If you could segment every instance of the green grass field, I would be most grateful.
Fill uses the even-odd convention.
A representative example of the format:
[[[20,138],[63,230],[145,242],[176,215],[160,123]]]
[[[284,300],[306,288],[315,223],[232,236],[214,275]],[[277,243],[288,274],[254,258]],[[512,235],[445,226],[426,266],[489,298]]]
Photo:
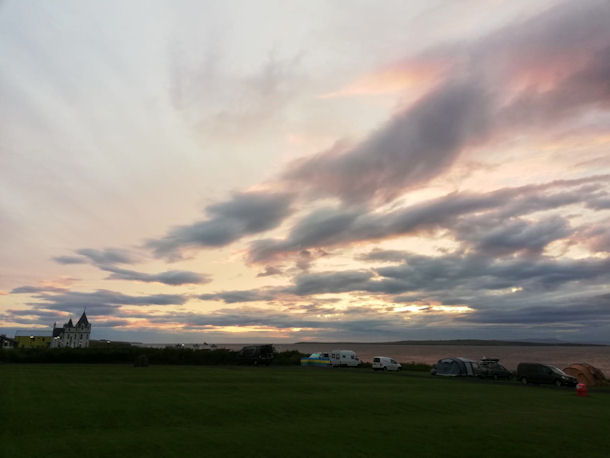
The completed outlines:
[[[144,368],[114,365],[22,365],[0,364],[2,427],[0,434],[0,457],[92,457],[237,456],[241,457],[342,456],[356,457],[385,456],[498,456],[607,457],[609,453],[610,392],[595,392],[586,398],[577,397],[574,390],[466,380],[436,378],[420,373],[377,373],[362,369],[328,369],[289,367],[259,367],[152,366]]]

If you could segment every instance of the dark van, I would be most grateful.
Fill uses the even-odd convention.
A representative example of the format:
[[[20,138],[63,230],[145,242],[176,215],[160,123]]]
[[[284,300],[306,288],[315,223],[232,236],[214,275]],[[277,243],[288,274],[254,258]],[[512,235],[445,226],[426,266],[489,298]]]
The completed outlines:
[[[566,374],[561,370],[554,366],[537,363],[519,363],[517,370],[517,378],[524,384],[532,383],[537,384],[554,384],[557,386],[576,386],[578,382],[576,378]]]
[[[270,344],[265,345],[256,345],[243,347],[238,354],[238,360],[241,364],[258,365],[269,365],[274,357],[275,355],[275,348]]]

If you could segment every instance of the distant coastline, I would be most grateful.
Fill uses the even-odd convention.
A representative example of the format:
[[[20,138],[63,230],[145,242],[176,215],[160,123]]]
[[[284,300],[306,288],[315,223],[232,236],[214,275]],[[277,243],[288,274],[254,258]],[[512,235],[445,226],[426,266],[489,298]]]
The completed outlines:
[[[442,346],[551,346],[588,347],[606,347],[606,344],[584,343],[559,342],[537,341],[516,341],[494,340],[470,339],[453,339],[451,340],[411,340],[384,342],[329,342],[311,341],[297,342],[293,345],[329,344],[344,345],[364,344],[367,345],[394,345],[431,346],[435,345]]]

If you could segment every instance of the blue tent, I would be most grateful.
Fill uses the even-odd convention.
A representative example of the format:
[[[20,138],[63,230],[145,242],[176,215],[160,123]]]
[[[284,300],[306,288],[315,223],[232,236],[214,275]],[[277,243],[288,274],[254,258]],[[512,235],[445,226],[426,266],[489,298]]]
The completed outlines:
[[[459,358],[445,358],[438,361],[433,375],[446,376],[476,376],[478,371],[478,366],[476,362],[465,358],[457,357]]]

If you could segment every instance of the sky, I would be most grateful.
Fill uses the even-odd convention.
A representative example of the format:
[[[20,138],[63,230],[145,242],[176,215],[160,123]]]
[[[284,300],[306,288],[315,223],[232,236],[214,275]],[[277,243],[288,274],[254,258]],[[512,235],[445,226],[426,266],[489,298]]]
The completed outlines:
[[[426,339],[537,339],[610,344],[610,5],[607,1],[504,0],[340,1],[4,1],[0,2],[0,331],[10,336],[18,329],[48,329],[88,313],[94,339],[148,342],[213,343],[327,341],[379,342]]]

